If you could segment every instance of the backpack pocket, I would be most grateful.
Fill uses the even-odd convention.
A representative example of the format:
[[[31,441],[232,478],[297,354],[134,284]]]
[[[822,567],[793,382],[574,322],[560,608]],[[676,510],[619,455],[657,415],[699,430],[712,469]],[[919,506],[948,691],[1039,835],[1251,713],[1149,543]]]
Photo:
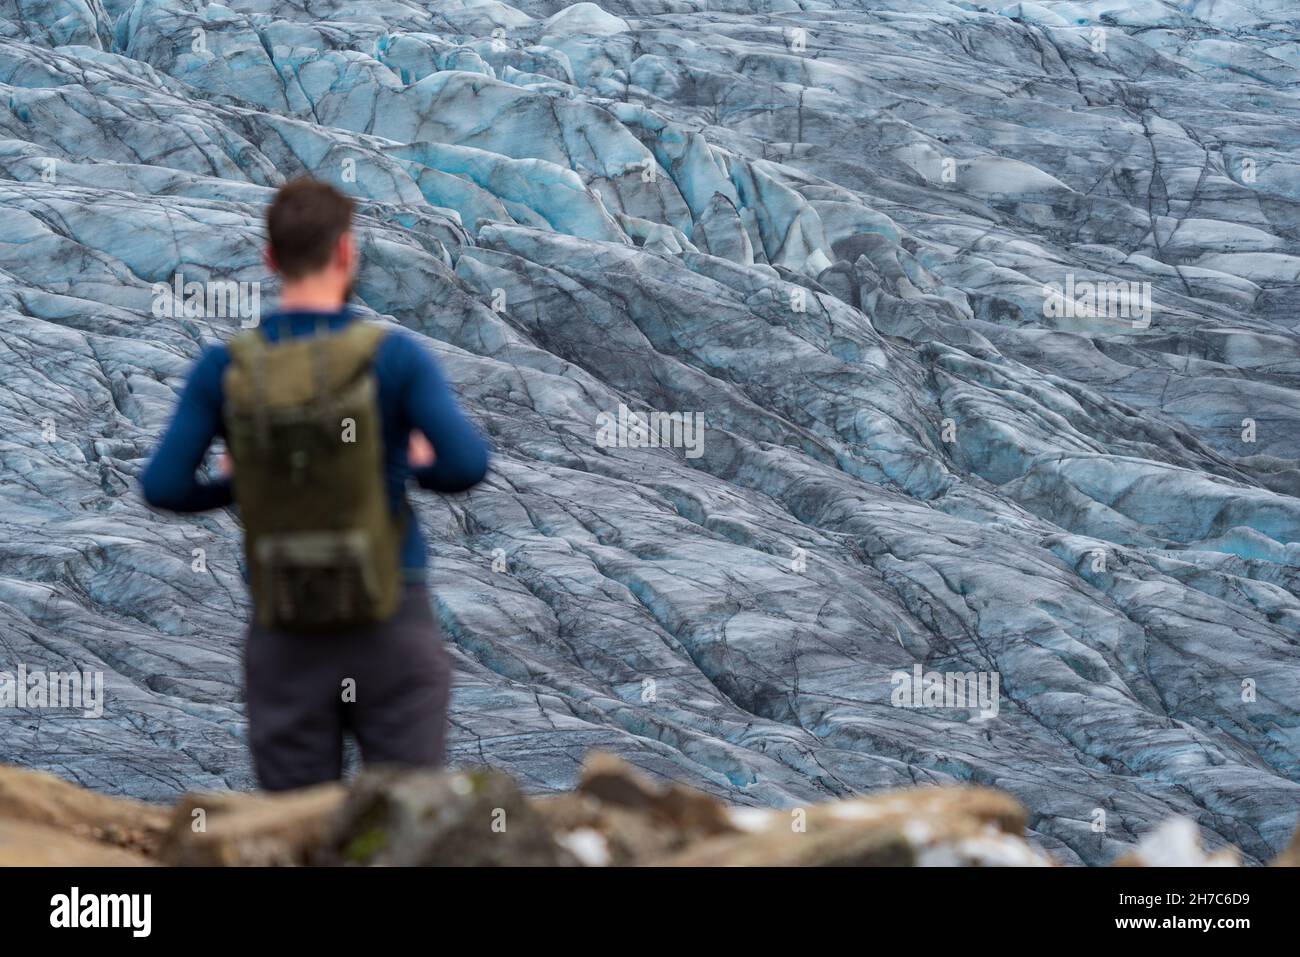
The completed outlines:
[[[266,625],[286,630],[333,630],[367,625],[381,616],[382,599],[374,543],[363,529],[337,531],[294,532],[264,535],[256,543],[256,563],[262,579],[260,590],[266,604],[259,609]]]

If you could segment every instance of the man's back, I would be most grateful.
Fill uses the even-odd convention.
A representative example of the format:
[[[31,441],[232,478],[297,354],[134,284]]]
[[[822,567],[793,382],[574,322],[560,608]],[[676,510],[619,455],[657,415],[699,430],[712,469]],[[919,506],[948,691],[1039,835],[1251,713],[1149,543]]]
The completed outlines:
[[[422,488],[445,493],[466,490],[483,479],[488,465],[488,449],[475,428],[462,416],[435,361],[411,334],[396,328],[389,331],[375,354],[374,367],[383,433],[384,478],[394,513],[408,509],[405,499],[406,477],[413,476]],[[200,483],[195,474],[214,438],[225,437],[223,377],[232,358],[226,345],[207,348],[195,366],[171,424],[141,480],[145,498],[154,506],[187,513],[230,505],[234,501],[229,478]],[[347,307],[331,314],[307,311],[276,312],[264,321],[261,330],[269,342],[317,334],[321,323],[335,332],[358,320]],[[401,565],[408,579],[421,577],[426,564],[425,546],[416,522],[408,521],[402,543]],[[433,445],[437,458],[430,467],[411,470],[407,464],[407,437],[413,429],[422,432]]]

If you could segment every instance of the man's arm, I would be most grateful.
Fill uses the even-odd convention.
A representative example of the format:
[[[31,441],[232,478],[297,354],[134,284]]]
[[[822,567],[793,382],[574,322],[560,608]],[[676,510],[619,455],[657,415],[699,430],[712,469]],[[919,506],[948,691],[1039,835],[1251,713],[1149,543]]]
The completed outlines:
[[[152,506],[180,512],[194,512],[227,506],[233,501],[230,479],[207,482],[199,482],[195,476],[213,439],[221,431],[221,378],[228,360],[224,350],[206,349],[194,366],[169,427],[141,479],[143,497]]]
[[[412,336],[401,335],[402,367],[401,400],[409,420],[432,443],[435,459],[431,466],[413,469],[412,473],[421,487],[440,492],[458,492],[469,488],[481,481],[487,472],[489,457],[487,444],[460,410],[435,360]]]

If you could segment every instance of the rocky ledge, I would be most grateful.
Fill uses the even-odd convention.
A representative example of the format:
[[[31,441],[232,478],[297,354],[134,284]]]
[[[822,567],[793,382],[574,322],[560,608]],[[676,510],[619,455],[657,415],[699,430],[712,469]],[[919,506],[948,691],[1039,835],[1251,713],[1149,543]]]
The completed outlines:
[[[740,808],[678,783],[656,783],[616,756],[598,753],[589,756],[576,789],[559,795],[527,796],[511,776],[488,768],[437,772],[386,769],[365,771],[350,781],[278,794],[247,792],[191,793],[169,806],[97,794],[48,773],[0,766],[0,865],[171,866],[636,866],[1055,866],[1058,862],[1026,838],[1027,809],[1008,794],[981,786],[927,786],[784,809]],[[1125,866],[1238,866],[1242,858],[1235,849],[1203,850],[1197,825],[1185,818],[1172,818],[1114,863]],[[1294,839],[1273,865],[1300,865],[1300,840]]]
[[[92,708],[0,707],[4,759],[118,795],[170,805],[190,789],[252,789],[239,672],[247,609],[234,512],[164,517],[141,501],[136,485],[197,356],[273,308],[276,292],[261,257],[265,205],[286,178],[311,173],[358,200],[358,314],[417,337],[496,450],[489,480],[463,497],[412,496],[430,550],[430,594],[457,673],[447,745],[454,766],[489,764],[536,792],[571,793],[586,753],[598,749],[739,806],[801,807],[921,784],[999,786],[1031,810],[1025,836],[1063,864],[1111,864],[1169,817],[1193,818],[1208,844],[1265,864],[1291,840],[1300,798],[1300,6],[1295,1],[601,0],[300,0],[0,0],[0,670],[102,676]],[[985,706],[898,692],[919,671],[985,680]],[[669,424],[648,447],[631,414]]]

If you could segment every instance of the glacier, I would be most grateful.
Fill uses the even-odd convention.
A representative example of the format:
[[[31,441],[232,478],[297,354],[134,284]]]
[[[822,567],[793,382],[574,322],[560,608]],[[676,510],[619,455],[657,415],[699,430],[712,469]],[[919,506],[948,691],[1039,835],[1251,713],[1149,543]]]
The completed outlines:
[[[1107,864],[1174,814],[1262,862],[1288,842],[1300,810],[1300,15],[1293,0],[972,3],[953,0],[372,0],[0,0],[0,459],[0,667],[103,672],[103,717],[43,708],[0,711],[3,757],[108,792],[164,801],[190,789],[249,788],[239,661],[247,610],[235,515],[153,513],[136,483],[202,343],[229,337],[249,316],[159,301],[159,283],[273,290],[261,258],[262,210],[278,184],[303,173],[332,181],[359,201],[359,311],[421,334],[497,453],[489,481],[463,497],[412,496],[432,548],[431,592],[458,671],[451,716],[453,763],[495,765],[540,793],[572,786],[584,753],[596,747],[744,806],[786,806],[911,784],[974,782],[1006,789],[1031,809],[1030,839],[1065,863]],[[997,675],[1000,707],[894,707],[892,675],[924,671]],[[702,455],[661,444],[598,441],[599,422],[621,408],[703,416]]]

